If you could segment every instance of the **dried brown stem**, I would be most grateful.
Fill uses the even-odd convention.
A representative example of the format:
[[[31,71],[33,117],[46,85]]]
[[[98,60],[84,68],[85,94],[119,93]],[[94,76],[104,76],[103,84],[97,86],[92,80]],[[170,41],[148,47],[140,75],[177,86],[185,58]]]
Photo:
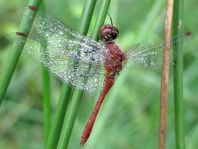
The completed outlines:
[[[164,30],[164,38],[163,57],[162,71],[161,86],[161,94],[160,113],[160,119],[159,138],[159,149],[165,149],[166,147],[166,117],[167,105],[168,93],[169,75],[169,54],[171,43],[170,44],[171,34],[172,21],[173,7],[173,0],[167,0],[166,13],[165,23]]]

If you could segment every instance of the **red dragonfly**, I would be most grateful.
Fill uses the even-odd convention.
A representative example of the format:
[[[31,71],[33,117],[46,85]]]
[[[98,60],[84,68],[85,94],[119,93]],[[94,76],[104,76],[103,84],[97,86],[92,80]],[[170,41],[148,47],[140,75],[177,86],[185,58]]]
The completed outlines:
[[[115,81],[116,77],[122,69],[124,65],[139,64],[145,67],[153,67],[157,61],[161,52],[159,50],[164,44],[148,45],[144,46],[140,44],[138,44],[133,48],[127,52],[123,52],[120,48],[115,42],[115,40],[119,34],[119,30],[112,25],[103,25],[100,29],[100,39],[104,42],[102,43],[96,42],[96,41],[77,32],[73,31],[67,27],[62,23],[53,17],[46,13],[38,12],[34,20],[30,33],[27,35],[21,32],[16,32],[16,34],[23,38],[25,43],[24,50],[40,63],[46,67],[59,78],[65,83],[78,87],[80,89],[85,90],[91,92],[95,90],[98,85],[103,87],[103,88],[90,118],[89,119],[83,132],[80,145],[83,146],[86,142],[91,132],[100,108],[105,97],[113,85]],[[104,79],[104,83],[100,81]]]

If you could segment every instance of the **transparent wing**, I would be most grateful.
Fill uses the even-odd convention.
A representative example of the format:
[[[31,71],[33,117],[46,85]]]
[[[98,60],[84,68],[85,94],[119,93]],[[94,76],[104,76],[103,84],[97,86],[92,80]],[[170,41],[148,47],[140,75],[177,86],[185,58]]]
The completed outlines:
[[[141,44],[136,44],[132,49],[127,52],[126,51],[127,58],[127,62],[129,65],[127,66],[139,66],[145,68],[156,68],[161,66],[162,62],[162,51],[164,44],[165,43],[158,43],[154,44],[149,44],[145,45]],[[171,39],[172,47],[172,48],[179,42],[183,40],[186,42],[187,39],[190,39],[190,35],[188,32],[183,35],[174,37]],[[169,58],[172,59],[172,57]],[[170,54],[172,53],[171,51]]]
[[[104,77],[104,73],[105,73],[102,65],[98,65],[93,63],[88,63],[80,59],[74,59],[71,57],[61,53],[62,52],[52,52],[48,49],[48,45],[43,45],[43,43],[41,43],[30,38],[27,38],[24,48],[25,53],[26,53],[31,56],[32,59],[41,64],[47,68],[61,80],[65,83],[75,86],[80,89],[83,90],[87,90],[85,91],[91,92],[95,91],[95,89],[102,86],[103,84]]]
[[[95,90],[99,86],[103,86],[104,70],[103,66],[105,58],[106,59],[109,57],[108,50],[101,45],[97,42],[76,32],[72,31],[65,26],[54,18],[47,14],[39,11],[34,21],[33,25],[28,37],[22,37],[26,42],[24,47],[24,51],[30,55],[31,55],[34,60],[42,64],[46,67],[53,73],[57,76],[64,82],[75,86],[80,89],[85,90],[91,92]]]
[[[45,12],[39,11],[37,14],[32,27],[31,31],[29,35],[32,39],[38,40],[38,42],[45,42],[47,45],[47,50],[51,52],[57,53],[61,53],[70,57],[74,59],[81,60],[90,63],[100,64],[104,64],[104,60],[110,58],[111,56],[106,48],[98,42],[79,33],[71,30],[59,21]]]
[[[127,62],[128,66],[139,66],[145,68],[150,68],[155,67],[161,63],[162,50],[161,52],[161,50],[163,46],[162,44],[151,45],[147,44],[149,45],[136,44],[132,49],[127,52],[126,51],[127,58]]]

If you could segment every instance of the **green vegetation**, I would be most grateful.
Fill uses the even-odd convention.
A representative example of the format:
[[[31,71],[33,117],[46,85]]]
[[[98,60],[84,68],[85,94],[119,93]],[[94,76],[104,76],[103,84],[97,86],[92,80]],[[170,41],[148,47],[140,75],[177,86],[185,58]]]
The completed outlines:
[[[185,136],[184,131],[184,127],[183,100],[183,56],[182,41],[178,43],[173,50],[173,56],[175,63],[174,67],[173,68],[174,89],[174,93],[175,117],[175,135],[176,149],[185,149],[185,142],[184,138]],[[174,1],[174,7],[173,26],[173,36],[181,36],[183,33],[182,28],[178,26],[179,23],[183,21],[183,11],[184,1],[182,0],[178,0]]]
[[[23,37],[18,37],[16,40],[16,45],[19,45],[17,46],[16,46],[10,51],[9,56],[10,56],[7,62],[5,63],[7,63],[3,73],[2,80],[0,86],[0,106],[3,100],[7,89],[10,81],[14,72],[16,65],[21,54],[21,52],[24,46],[24,42],[21,42],[24,40]],[[34,20],[34,16],[35,16],[37,11],[33,11],[29,9],[30,10],[25,11],[26,15],[24,15],[23,20],[21,22],[19,32],[24,32],[22,33],[28,34],[31,28],[33,20]],[[28,6],[34,6],[39,7],[40,3],[40,1],[30,0],[28,4]]]
[[[44,117],[43,122],[44,120],[44,146],[47,147],[47,143],[48,141],[49,135],[51,128],[52,121],[51,116],[52,118],[51,113],[52,113],[51,110],[51,94],[50,77],[50,73],[44,66],[43,68],[43,73],[42,71],[43,75],[43,105]],[[45,2],[41,3],[41,5],[40,9],[45,10],[45,5],[44,3]],[[46,41],[44,45],[43,44],[43,49],[47,50],[46,49]],[[48,57],[45,57],[46,61],[48,60]]]
[[[51,124],[49,134],[43,134],[43,129],[48,127],[46,122],[51,118],[47,115],[44,123],[43,118],[44,115],[43,102],[42,68],[28,57],[22,54],[11,82],[0,108],[0,116],[1,120],[0,125],[0,147],[6,149],[43,149],[44,137],[49,135],[47,144],[49,148],[53,143],[57,143],[59,138],[53,136],[59,136],[65,116],[67,107],[77,107],[76,119],[74,125],[72,120],[72,132],[68,134],[69,140],[68,149],[76,149],[80,148],[80,141],[83,130],[99,95],[99,91],[95,93],[91,94],[84,93],[79,102],[75,104],[73,100],[75,95],[80,95],[75,91],[72,99],[73,104],[70,99],[72,88],[66,85],[62,89],[62,83],[52,76],[50,81],[51,87],[51,101],[44,106],[50,108],[49,104],[52,106],[51,112],[52,126]],[[118,149],[122,148],[127,149],[153,149],[157,148],[158,142],[159,110],[160,95],[160,69],[144,70],[131,67],[123,70],[117,80],[107,97],[99,114],[95,125],[85,148],[102,149]],[[165,6],[164,1],[155,0],[149,1],[112,0],[110,5],[109,12],[112,17],[114,25],[118,27],[120,31],[120,35],[117,43],[126,51],[136,43],[158,43],[162,40]],[[186,148],[191,149],[195,149],[198,145],[197,141],[198,137],[198,121],[197,117],[198,109],[197,99],[198,81],[198,73],[197,68],[198,64],[197,55],[197,44],[198,40],[197,36],[197,18],[198,10],[196,9],[198,2],[195,0],[189,0],[184,3],[183,18],[183,31],[191,31],[193,34],[191,38],[183,41],[184,49],[184,64],[183,68],[184,84],[183,92],[184,126],[178,121],[180,132],[177,137],[181,141],[184,133],[185,144]],[[86,1],[76,0],[46,1],[45,9],[72,29],[78,30],[78,27],[87,29],[79,31],[85,34],[88,30],[81,22],[81,14]],[[18,24],[27,4],[26,1],[18,1],[10,3],[5,0],[0,1],[0,35],[19,30]],[[173,73],[171,69],[170,84],[170,94],[168,102],[168,115],[167,119],[168,123],[167,134],[167,149],[174,149],[178,141],[175,140],[175,113],[173,87]],[[4,66],[8,66],[7,57],[12,58],[12,55],[7,54],[13,52],[6,38],[0,38],[0,81],[5,82],[5,71]],[[95,38],[97,34],[97,29],[101,24],[94,24],[100,14],[102,1],[98,1],[93,16],[88,34],[88,36]],[[1,86],[0,90],[7,89],[8,81]],[[111,23],[107,17],[105,23]],[[85,19],[85,24],[90,21]],[[179,52],[174,55],[182,54]],[[12,74],[13,68],[10,74]]]

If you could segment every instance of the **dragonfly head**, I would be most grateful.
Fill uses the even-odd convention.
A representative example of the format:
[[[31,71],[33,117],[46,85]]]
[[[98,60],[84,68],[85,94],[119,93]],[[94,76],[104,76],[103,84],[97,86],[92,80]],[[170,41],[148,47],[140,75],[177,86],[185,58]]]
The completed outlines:
[[[111,25],[103,25],[100,29],[100,38],[103,42],[107,43],[112,42],[116,39],[119,34],[119,30],[115,27],[114,27]]]

